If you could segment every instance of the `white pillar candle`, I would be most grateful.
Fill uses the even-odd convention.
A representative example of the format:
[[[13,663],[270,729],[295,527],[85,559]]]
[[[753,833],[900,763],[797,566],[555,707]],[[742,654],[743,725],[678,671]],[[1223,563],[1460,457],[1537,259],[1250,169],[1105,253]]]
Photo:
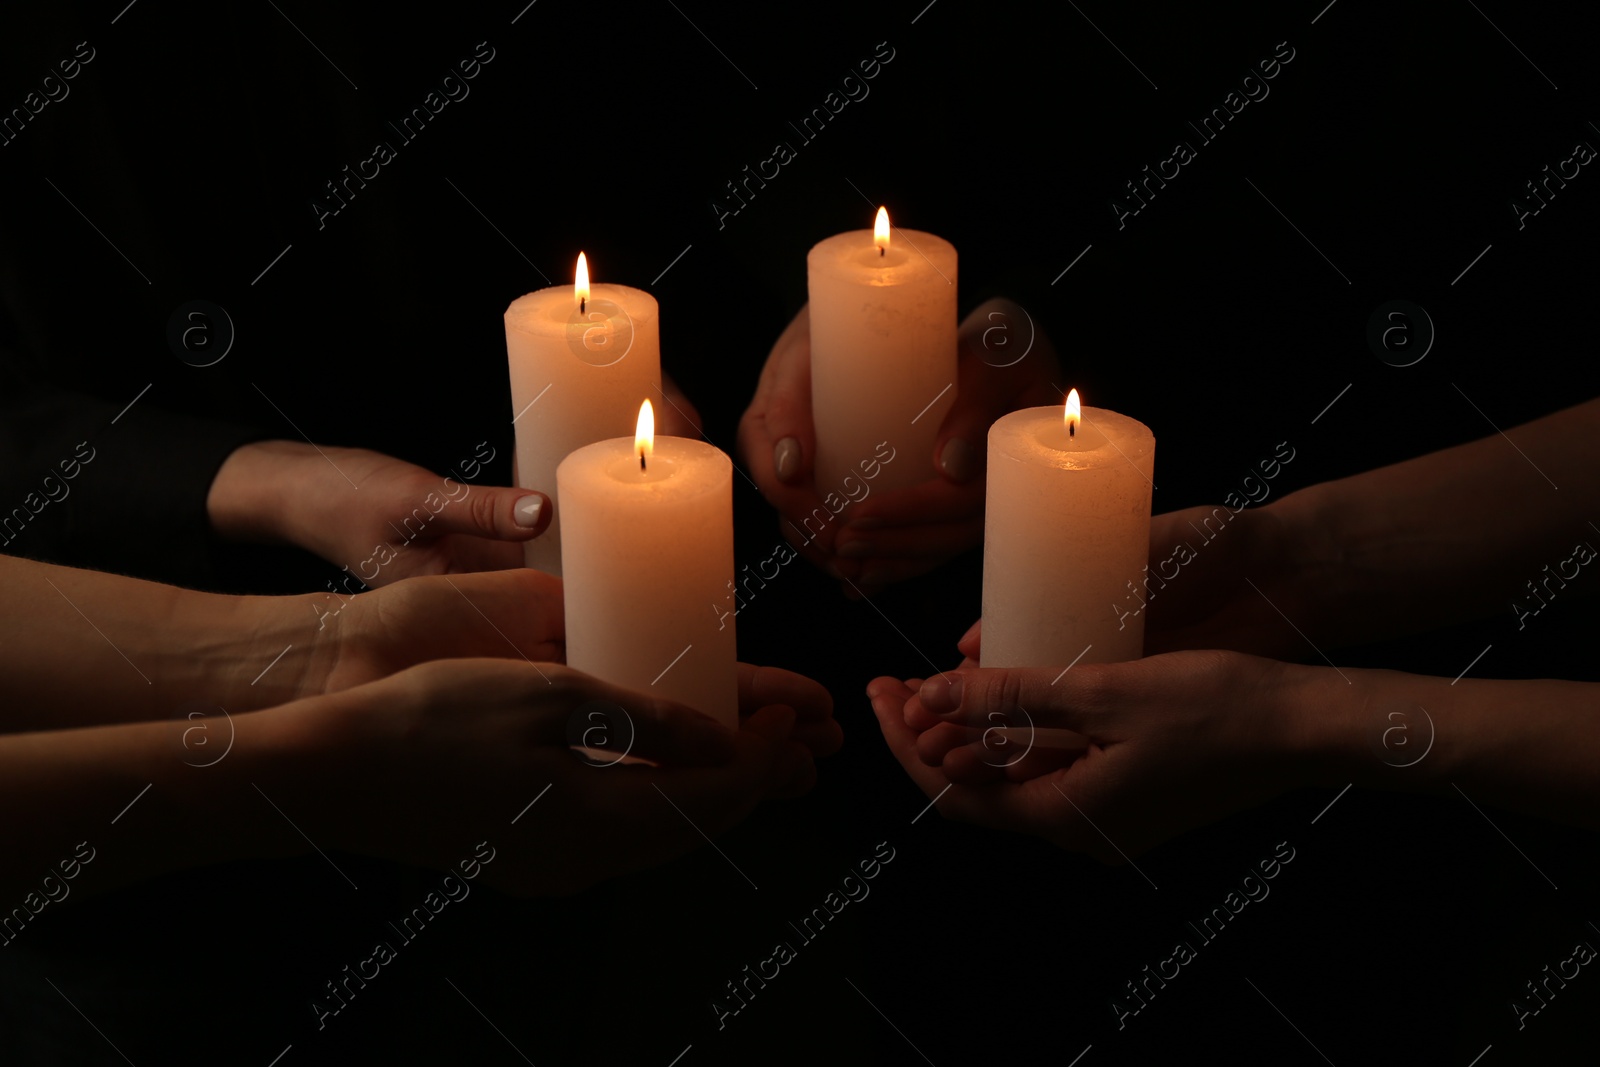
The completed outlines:
[[[560,576],[563,572],[563,521],[555,487],[557,467],[571,451],[597,441],[631,433],[641,397],[660,396],[660,364],[657,301],[646,292],[617,284],[589,285],[585,257],[580,253],[576,286],[554,286],[518,297],[504,312],[515,430],[518,486],[542,491],[550,497],[555,510],[546,532],[524,546],[526,565]]]
[[[847,500],[860,493],[862,465],[880,456],[880,443],[887,442],[896,461],[884,466],[872,489],[882,491],[918,484],[936,476],[933,453],[940,425],[955,399],[957,364],[957,252],[950,243],[932,234],[902,229],[889,230],[886,212],[880,208],[877,229],[842,233],[816,244],[807,255],[813,416],[816,434],[815,485],[819,496]]]
[[[705,606],[721,602],[734,577],[731,461],[723,452],[704,442],[670,436],[643,443],[646,402],[638,437],[617,438],[580,447],[561,462],[555,478],[564,524],[566,650],[568,665],[619,685],[679,701],[736,729],[738,725],[736,645],[732,615]]]
[[[1140,658],[1143,638],[1144,568],[1148,558],[1155,436],[1143,423],[1106,409],[1083,408],[1074,434],[1070,434],[1062,406],[1021,409],[996,420],[988,435],[981,662],[984,667],[1064,667],[1074,662],[1116,662]],[[1077,393],[1072,390],[1068,407],[1077,407]]]

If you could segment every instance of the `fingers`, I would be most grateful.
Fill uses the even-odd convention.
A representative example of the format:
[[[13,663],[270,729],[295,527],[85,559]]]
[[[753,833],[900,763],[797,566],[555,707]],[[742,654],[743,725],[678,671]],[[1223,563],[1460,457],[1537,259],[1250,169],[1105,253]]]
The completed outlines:
[[[906,725],[902,713],[905,702],[911,695],[911,691],[900,681],[889,678],[874,679],[869,691],[872,706],[886,744],[909,776],[930,799],[939,796],[949,783],[940,771],[923,763],[916,752],[917,732]]]
[[[1105,699],[1102,675],[1109,665],[1084,664],[1069,672],[1045,668],[983,668],[952,671],[924,682],[917,695],[923,708],[946,721],[981,727],[1027,725],[1071,730],[1099,741],[1121,740],[1113,724],[1114,711]]]
[[[780,668],[742,663],[737,664],[740,709],[754,710],[769,705],[781,704],[793,709],[799,721],[829,718],[833,712],[833,699],[828,690],[819,683],[803,675]]]
[[[757,398],[761,403],[761,426],[772,449],[772,469],[779,481],[793,486],[810,479],[815,452],[814,429],[811,404],[809,305],[800,310],[775,344],[758,384]]]
[[[957,642],[957,648],[966,659],[973,661],[972,665],[976,665],[980,659],[981,645],[981,631],[982,621],[980,617]]]
[[[993,828],[1033,834],[1067,847],[1090,852],[1102,860],[1115,862],[1116,856],[1088,834],[1082,814],[1066,798],[1070,793],[1079,805],[1087,805],[1072,777],[1083,763],[1073,758],[1067,770],[1043,768],[1049,760],[1063,760],[1076,754],[1029,756],[1015,767],[1040,772],[1022,781],[1009,780],[1012,768],[982,768],[957,765],[955,772],[970,779],[958,784],[944,769],[926,766],[916,755],[917,733],[905,724],[899,710],[912,691],[892,678],[878,678],[871,685],[873,709],[887,744],[908,774],[946,817]],[[1024,766],[1030,758],[1036,760],[1030,768]]]
[[[761,736],[772,742],[774,747],[772,769],[765,783],[767,797],[785,799],[803,796],[814,787],[816,779],[813,751],[803,740],[800,725],[793,709],[781,706],[761,708],[743,722],[744,732]]]
[[[958,330],[959,365],[957,398],[943,421],[935,451],[935,464],[944,478],[955,485],[982,482],[985,471],[988,428],[999,416],[1022,407],[1052,403],[1057,397],[1050,381],[1059,371],[1053,348],[1024,308],[1011,301],[999,297],[985,302],[967,316]]]
[[[747,714],[769,706],[781,705],[794,711],[796,719],[791,736],[793,740],[805,746],[813,756],[826,756],[837,752],[842,745],[843,733],[833,716],[833,700],[826,688],[806,677],[783,669],[740,663],[739,668],[740,709]]]
[[[811,404],[809,307],[803,307],[775,343],[764,366],[754,396],[739,425],[739,451],[764,491],[770,483],[794,486],[809,483],[815,451]]]
[[[732,761],[737,753],[736,733],[711,718],[680,704],[616,686],[570,668],[547,664],[539,667],[551,693],[541,693],[534,687],[533,698],[556,696],[567,710],[565,715],[544,716],[539,740],[581,746],[595,751],[647,760],[658,765],[688,767],[720,767]]]
[[[478,486],[469,488],[468,495],[455,506],[446,507],[435,516],[429,533],[436,535],[455,533],[507,541],[526,541],[538,536],[548,527],[553,510],[548,496],[541,492],[515,488]]]
[[[796,796],[811,788],[815,773],[809,752],[788,738],[795,714],[788,708],[765,708],[745,720],[744,728],[734,734],[735,756],[728,764],[715,768],[665,768],[658,770],[627,768],[637,778],[648,778],[700,831],[713,837],[739,822],[762,798]]]
[[[941,562],[980,544],[983,538],[984,522],[981,497],[975,500],[971,514],[957,515],[947,520],[931,518],[926,523],[914,524],[899,521],[904,515],[887,517],[881,522],[849,523],[840,530],[834,550],[843,558],[866,561],[862,572],[873,563],[889,560]],[[938,488],[941,483],[929,482],[929,488]]]
[[[532,568],[516,567],[512,569],[470,572],[443,576],[423,576],[408,581],[433,585],[437,601],[430,600],[416,610],[418,625],[429,628],[437,624],[440,610],[446,612],[445,617],[457,619],[451,635],[459,639],[462,652],[479,655],[518,657],[537,662],[564,659],[564,587],[560,578]]]

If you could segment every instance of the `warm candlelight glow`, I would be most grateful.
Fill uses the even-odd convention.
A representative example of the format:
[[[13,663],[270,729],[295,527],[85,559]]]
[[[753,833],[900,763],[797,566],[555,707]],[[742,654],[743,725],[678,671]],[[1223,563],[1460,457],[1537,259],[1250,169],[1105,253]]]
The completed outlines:
[[[580,251],[577,262],[575,278],[574,294],[575,302],[581,313],[586,311],[586,303],[590,295],[590,284],[588,268],[585,254]]]
[[[1064,415],[1064,421],[1069,438],[1075,438],[1077,428],[1081,423],[1081,406],[1078,392],[1074,387],[1069,393],[1065,402]]]
[[[645,470],[647,457],[653,453],[654,424],[653,409],[650,400],[646,399],[642,402],[638,418],[635,439],[635,450],[640,458],[640,469]]]
[[[874,243],[882,256],[890,245],[890,228],[886,207],[880,206],[876,215],[874,227]]]

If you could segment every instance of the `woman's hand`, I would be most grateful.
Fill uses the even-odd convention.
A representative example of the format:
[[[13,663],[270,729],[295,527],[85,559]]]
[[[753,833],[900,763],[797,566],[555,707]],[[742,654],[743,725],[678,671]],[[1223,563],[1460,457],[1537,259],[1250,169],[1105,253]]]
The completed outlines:
[[[281,746],[295,757],[279,761],[271,795],[295,795],[311,839],[323,846],[447,870],[482,839],[496,847],[497,859],[483,867],[486,881],[517,894],[567,893],[686,854],[742,819],[762,798],[799,796],[815,782],[811,752],[793,738],[797,704],[819,705],[827,696],[814,682],[784,673],[740,672],[742,728],[735,732],[684,706],[610,685],[558,664],[500,660],[452,660],[424,664],[355,689],[258,714],[279,717],[273,728]],[[610,755],[582,757],[571,750],[579,743]]]
[[[884,736],[905,770],[947,817],[1040,836],[1070,850],[1087,852],[1108,863],[1124,860],[1186,830],[1263,801],[1296,784],[1309,784],[1305,761],[1297,757],[1297,699],[1321,672],[1231,652],[1178,652],[1122,664],[1081,664],[1063,674],[1057,669],[960,669],[923,682],[917,691],[895,678],[876,678],[867,689]],[[1019,757],[1030,733],[1051,729],[1071,731],[1084,739],[1078,749],[1052,750],[1037,744]],[[1010,727],[1005,744],[991,730]],[[939,722],[924,732],[912,723]]]
[[[536,663],[559,663],[565,660],[563,587],[561,579],[536,570],[523,569],[451,576],[418,577],[340,601],[331,595],[313,597],[332,638],[327,649],[310,653],[305,695],[337,692],[380,679],[412,666],[434,660],[481,657],[501,658]],[[792,736],[818,756],[830,755],[839,749],[843,736],[832,714],[832,699],[825,689],[803,676],[775,667],[740,664],[740,691],[748,696],[751,708],[783,704],[796,713]]]
[[[896,462],[926,465],[926,481],[906,489],[873,494],[847,512],[842,523],[828,523],[810,542],[800,543],[802,524],[818,509],[829,514],[812,478],[816,446],[811,404],[809,309],[803,308],[771,349],[753,398],[740,423],[737,448],[753,479],[784,519],[782,531],[812,562],[840,578],[847,593],[871,593],[887,584],[922,574],[982,542],[987,432],[995,418],[1018,408],[1059,402],[1059,365],[1053,346],[1019,304],[996,298],[975,309],[959,326],[957,396],[941,427],[933,455],[903,457]]]
[[[517,488],[470,485],[377,452],[286,441],[268,441],[242,446],[227,458],[212,484],[207,505],[214,529],[226,539],[293,543],[348,571],[361,582],[374,588],[416,575],[449,574],[519,567],[525,558],[521,543],[536,537],[548,526],[552,507],[546,494]]]

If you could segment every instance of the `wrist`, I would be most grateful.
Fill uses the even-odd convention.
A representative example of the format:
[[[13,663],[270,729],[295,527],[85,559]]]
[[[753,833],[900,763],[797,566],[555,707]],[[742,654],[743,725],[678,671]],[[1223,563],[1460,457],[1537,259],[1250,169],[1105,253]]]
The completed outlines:
[[[1350,582],[1339,506],[1320,485],[1299,490],[1259,509],[1260,516],[1270,524],[1266,557],[1279,561],[1274,602],[1318,644],[1342,639],[1340,619]]]
[[[188,639],[170,643],[175,661],[163,669],[158,685],[166,685],[166,678],[190,679],[178,688],[183,692],[207,691],[218,694],[218,704],[233,713],[250,712],[321,694],[338,655],[340,633],[329,616],[339,604],[322,605],[327,595],[243,596],[185,593],[201,601],[187,617]]]
[[[1344,672],[1330,668],[1284,664],[1283,683],[1274,690],[1276,713],[1273,720],[1279,724],[1278,745],[1292,786],[1341,787],[1362,775],[1373,756],[1366,746],[1361,723],[1371,701],[1367,686],[1355,678],[1364,672]]]
[[[218,470],[207,497],[207,514],[214,531],[225,540],[267,543],[292,541],[289,534],[292,524],[289,512],[304,495],[303,483],[299,492],[291,490],[297,480],[294,473],[309,455],[315,456],[314,447],[298,442],[275,440],[246,444],[233,451]]]

